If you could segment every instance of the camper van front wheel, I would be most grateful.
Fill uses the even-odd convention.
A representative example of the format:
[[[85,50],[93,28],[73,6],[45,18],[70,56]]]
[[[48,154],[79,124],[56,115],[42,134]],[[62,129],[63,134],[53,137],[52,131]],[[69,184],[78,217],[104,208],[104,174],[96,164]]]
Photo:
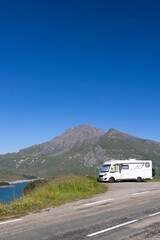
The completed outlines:
[[[110,183],[116,182],[115,181],[114,177],[110,177],[109,180]]]
[[[137,180],[137,182],[142,182],[142,178],[140,177],[138,177]]]

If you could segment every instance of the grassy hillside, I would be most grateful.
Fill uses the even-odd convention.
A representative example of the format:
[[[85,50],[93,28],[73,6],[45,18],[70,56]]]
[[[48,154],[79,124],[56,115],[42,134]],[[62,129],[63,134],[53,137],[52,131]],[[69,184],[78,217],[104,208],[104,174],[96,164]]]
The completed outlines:
[[[131,158],[140,159],[149,159],[153,161],[153,165],[156,169],[157,170],[156,173],[157,176],[160,176],[160,155],[159,144],[158,147],[157,147],[154,142],[150,141],[148,144],[148,140],[145,140],[139,139],[136,141],[132,140],[128,141],[128,139],[118,139],[120,138],[111,139],[105,136],[102,136],[100,140],[100,145],[102,148],[107,150],[107,155],[108,157],[112,157],[115,159],[127,159]]]
[[[45,183],[35,187],[35,185],[30,186],[24,195],[18,200],[9,205],[0,205],[0,218],[1,220],[10,216],[17,217],[24,214],[31,212],[39,211],[44,208],[53,207],[69,202],[74,201],[79,199],[83,199],[91,197],[94,194],[105,192],[107,189],[106,185],[100,184],[95,177],[87,176],[77,176],[71,175],[60,178],[50,180]]]
[[[6,170],[4,169],[0,169],[0,181],[12,181],[19,180],[32,179],[36,178],[35,176],[31,175],[27,175],[21,174],[11,171]]]

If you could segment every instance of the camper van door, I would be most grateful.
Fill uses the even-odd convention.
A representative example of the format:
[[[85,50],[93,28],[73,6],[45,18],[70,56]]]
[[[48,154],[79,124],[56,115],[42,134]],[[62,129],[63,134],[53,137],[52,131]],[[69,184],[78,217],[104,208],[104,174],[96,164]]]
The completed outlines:
[[[123,180],[128,179],[130,178],[130,175],[129,164],[122,164],[121,173],[121,179],[125,179]]]
[[[121,178],[121,164],[114,164],[116,165],[112,165],[111,168],[110,173],[113,174],[113,175],[115,179],[116,180],[120,180]]]

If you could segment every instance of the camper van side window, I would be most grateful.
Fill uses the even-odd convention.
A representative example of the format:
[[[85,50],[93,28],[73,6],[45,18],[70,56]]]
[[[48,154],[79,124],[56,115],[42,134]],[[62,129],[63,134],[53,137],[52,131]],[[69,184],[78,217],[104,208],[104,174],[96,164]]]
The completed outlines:
[[[111,168],[110,172],[112,173],[115,172],[115,165],[112,165]]]
[[[145,165],[145,167],[150,167],[150,163],[148,162],[146,162]]]
[[[120,165],[116,164],[118,165],[115,165],[115,170],[116,172],[120,172]]]
[[[123,164],[122,169],[125,170],[129,169],[129,165],[124,165]]]

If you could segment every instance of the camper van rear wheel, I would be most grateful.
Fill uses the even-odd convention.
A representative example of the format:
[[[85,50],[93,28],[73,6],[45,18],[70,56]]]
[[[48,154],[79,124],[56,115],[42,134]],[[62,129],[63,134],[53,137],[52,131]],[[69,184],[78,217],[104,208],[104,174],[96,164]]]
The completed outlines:
[[[116,182],[115,181],[114,177],[110,177],[109,180],[110,183]]]
[[[140,177],[138,177],[137,180],[137,182],[142,182],[142,178]]]

